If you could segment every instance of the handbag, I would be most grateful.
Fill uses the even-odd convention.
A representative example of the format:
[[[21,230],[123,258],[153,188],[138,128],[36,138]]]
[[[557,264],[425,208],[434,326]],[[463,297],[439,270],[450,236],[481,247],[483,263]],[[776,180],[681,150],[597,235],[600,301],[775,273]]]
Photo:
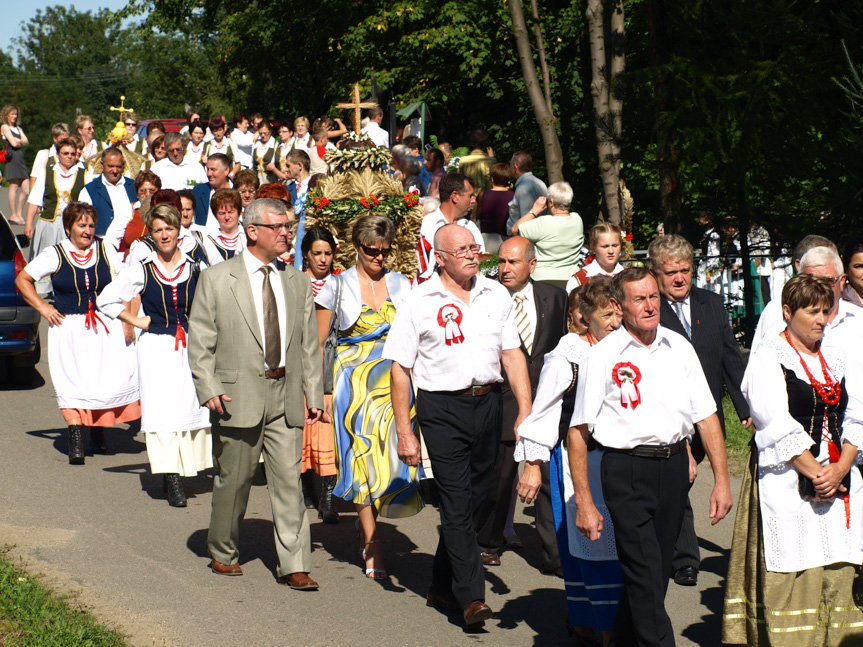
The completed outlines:
[[[334,381],[334,369],[336,349],[338,342],[338,314],[340,310],[342,283],[341,276],[337,275],[332,275],[331,280],[337,280],[336,288],[335,307],[332,311],[328,333],[323,345],[323,382],[324,394],[330,395],[333,393]]]

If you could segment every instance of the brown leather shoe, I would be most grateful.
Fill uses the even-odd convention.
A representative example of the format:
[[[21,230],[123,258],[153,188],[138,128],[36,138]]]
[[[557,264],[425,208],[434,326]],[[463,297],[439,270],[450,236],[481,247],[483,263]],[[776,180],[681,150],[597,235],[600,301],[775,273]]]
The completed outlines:
[[[484,621],[492,618],[493,613],[489,606],[482,600],[474,600],[464,609],[464,620],[468,626],[483,623]]]
[[[285,585],[295,590],[318,590],[318,583],[309,577],[308,573],[298,572],[282,576],[278,578],[279,584]]]
[[[490,566],[499,566],[501,563],[500,555],[496,553],[491,553],[481,552],[481,556],[483,565]]]
[[[442,594],[429,591],[427,594],[427,606],[436,608],[436,609],[452,613],[461,613],[462,609],[452,594]]]
[[[229,565],[223,564],[212,558],[211,565],[211,570],[217,574],[229,576],[239,576],[243,575],[242,569],[238,563]]]

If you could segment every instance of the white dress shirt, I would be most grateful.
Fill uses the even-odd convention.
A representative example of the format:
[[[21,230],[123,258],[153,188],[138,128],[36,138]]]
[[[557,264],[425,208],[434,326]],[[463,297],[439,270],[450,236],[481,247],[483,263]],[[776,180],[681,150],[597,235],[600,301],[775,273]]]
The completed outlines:
[[[126,227],[133,217],[134,208],[133,203],[129,201],[125,186],[125,176],[121,176],[120,181],[116,184],[111,184],[102,173],[100,179],[107,191],[113,209],[113,218],[105,233],[104,240],[115,249],[119,249],[119,245],[125,233]],[[92,205],[92,199],[86,187],[79,194],[78,200]]]
[[[371,121],[360,131],[364,134],[367,134],[372,141],[376,146],[389,148],[389,133],[385,130],[376,121]]]
[[[672,310],[677,317],[684,329],[688,331],[691,340],[691,320],[692,322],[691,312],[690,295],[688,294],[684,300],[678,302],[666,299]],[[681,309],[683,320],[681,319],[681,315],[678,311],[678,307]]]
[[[251,284],[251,289],[263,347],[264,357],[267,353],[266,338],[264,330],[263,297],[264,273],[259,270],[264,264],[247,250],[241,253]],[[285,366],[285,351],[287,338],[285,325],[286,307],[284,292],[281,276],[274,261],[268,264],[273,270],[269,275],[277,306],[281,345],[279,366],[268,368],[275,369]]]
[[[191,189],[198,184],[209,182],[206,173],[201,163],[187,161],[184,157],[182,164],[176,165],[168,158],[164,158],[153,165],[151,170],[161,179],[163,189],[171,189],[177,191],[185,189]]]
[[[244,133],[236,128],[231,132],[230,138],[234,145],[234,149],[235,155],[234,162],[239,164],[245,168],[252,168],[252,157],[253,135],[251,128]]]
[[[414,289],[402,303],[397,312],[383,350],[383,357],[412,370],[414,383],[418,388],[429,391],[455,391],[502,381],[500,354],[505,350],[520,348],[521,343],[515,324],[512,299],[503,286],[482,276],[476,276],[470,292],[469,305],[445,289],[439,275],[435,272],[430,279]]]
[[[587,424],[597,442],[606,447],[628,449],[641,445],[672,444],[691,436],[694,425],[716,412],[716,405],[693,346],[685,337],[662,327],[656,328],[656,337],[650,347],[643,346],[622,326],[594,346],[581,365],[575,407],[570,426]],[[635,374],[635,367],[641,375],[635,379],[635,394],[621,375],[625,370]],[[638,400],[634,407],[626,395],[631,394]]]

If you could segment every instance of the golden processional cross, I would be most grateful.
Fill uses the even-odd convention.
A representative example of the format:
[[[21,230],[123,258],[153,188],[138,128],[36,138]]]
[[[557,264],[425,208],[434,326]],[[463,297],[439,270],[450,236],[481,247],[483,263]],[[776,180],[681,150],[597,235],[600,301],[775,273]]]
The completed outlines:
[[[354,113],[354,129],[355,133],[359,134],[361,130],[361,109],[377,107],[377,104],[372,102],[361,102],[360,91],[360,86],[357,82],[354,87],[353,94],[353,103],[343,103],[337,104],[339,108],[346,109],[353,109]]]
[[[116,111],[120,112],[120,122],[124,122],[125,118],[125,112],[133,112],[135,111],[131,108],[124,107],[124,103],[125,97],[121,95],[121,103],[120,107],[109,107],[109,111]]]

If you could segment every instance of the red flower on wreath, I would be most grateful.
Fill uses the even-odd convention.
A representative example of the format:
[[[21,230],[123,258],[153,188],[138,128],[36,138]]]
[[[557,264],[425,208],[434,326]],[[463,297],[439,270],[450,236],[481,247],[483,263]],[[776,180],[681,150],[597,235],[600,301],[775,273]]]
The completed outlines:
[[[413,207],[417,205],[419,201],[419,196],[413,193],[409,193],[404,195],[404,201],[408,207]]]
[[[367,209],[371,209],[379,204],[379,199],[375,195],[371,194],[366,198],[361,198],[360,202],[363,207]]]
[[[315,197],[313,200],[314,207],[317,209],[321,209],[326,207],[330,204],[330,200],[325,197]]]
[[[633,234],[634,233],[630,232],[626,234],[625,239],[626,241],[630,241],[630,243],[633,239]]]

